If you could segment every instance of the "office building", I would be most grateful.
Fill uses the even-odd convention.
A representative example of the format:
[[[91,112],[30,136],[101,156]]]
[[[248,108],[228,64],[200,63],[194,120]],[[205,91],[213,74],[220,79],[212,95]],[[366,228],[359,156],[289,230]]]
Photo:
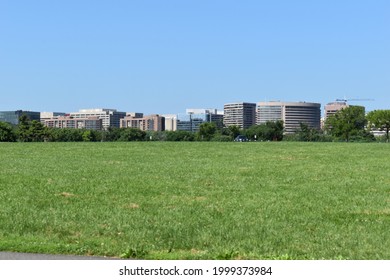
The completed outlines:
[[[232,126],[234,125],[239,127],[243,129],[246,129],[256,124],[256,104],[254,103],[238,102],[240,103],[229,103],[224,105],[224,118],[223,122],[226,127]]]
[[[162,114],[164,115],[160,115],[165,118],[165,130],[168,131],[176,131],[177,129],[177,115],[175,114]]]
[[[211,114],[209,115],[213,114],[217,114],[218,110],[216,109],[186,109],[186,114]]]
[[[127,112],[126,115],[126,117],[130,116],[136,118],[143,118],[144,114],[143,113],[131,112]]]
[[[325,122],[327,118],[335,114],[339,111],[343,109],[348,107],[349,105],[344,101],[335,101],[337,102],[332,102],[327,104],[324,109],[325,109],[324,111],[325,115],[324,113]]]
[[[201,119],[203,119],[207,121],[207,122],[211,122],[215,123],[218,128],[222,128],[223,126],[223,120],[224,114],[223,116],[223,111],[219,111],[218,109],[187,109],[185,113],[190,114],[194,116],[196,115],[201,116]],[[202,117],[202,115],[208,115],[207,117],[205,116]]]
[[[26,111],[20,110],[16,110],[18,111],[0,111],[0,121],[9,123],[13,125],[18,125],[19,123],[19,119],[22,115],[26,115],[30,121],[35,120],[40,121],[40,112]]]
[[[199,128],[202,123],[206,122],[210,122],[210,114],[178,114],[177,117],[177,130],[184,131],[195,132],[199,131]]]
[[[81,129],[85,129],[102,130],[103,126],[102,125],[102,119],[98,117],[95,116],[83,118],[77,118],[70,116],[57,116],[52,118],[43,120],[43,124],[48,127],[53,128],[66,128]]]
[[[210,118],[210,122],[212,122],[216,124],[217,128],[222,129],[224,125],[223,122],[224,118],[224,114],[219,113],[217,114],[211,114]]]
[[[177,130],[193,132],[198,132],[201,124],[207,122],[215,122],[216,126],[222,128],[223,115],[217,114],[220,112],[216,109],[187,109],[185,114],[177,114]]]
[[[97,117],[102,120],[103,129],[106,129],[110,127],[115,127],[119,128],[120,126],[120,119],[125,117],[126,116],[126,112],[118,112],[117,110],[113,109],[81,109],[79,112],[71,113],[70,114],[71,117],[76,118],[82,118]]]
[[[159,115],[155,114],[153,115],[147,116],[139,118],[131,115],[125,117],[120,120],[120,127],[123,128],[137,128],[143,131],[161,131],[165,130],[165,118]]]
[[[321,121],[321,104],[317,103],[297,102],[278,102],[273,101],[269,102],[262,102],[258,103],[257,112],[257,124],[263,124],[268,121],[272,121],[283,120],[286,134],[295,133],[300,127],[301,123],[307,124],[310,128],[320,129]]]
[[[58,112],[41,112],[40,115],[40,119],[41,123],[43,123],[44,125],[45,120],[49,120],[55,118],[55,117],[64,116],[66,115],[66,113]]]

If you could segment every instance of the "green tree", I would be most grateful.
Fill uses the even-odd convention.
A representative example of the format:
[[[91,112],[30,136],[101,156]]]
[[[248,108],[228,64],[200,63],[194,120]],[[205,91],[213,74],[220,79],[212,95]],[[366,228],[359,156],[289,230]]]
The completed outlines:
[[[198,136],[199,140],[210,141],[215,135],[217,131],[217,127],[215,123],[209,122],[205,122],[200,125],[199,128]]]
[[[119,128],[114,127],[110,127],[106,130],[102,131],[102,141],[110,141],[108,142],[118,141],[121,136],[121,129]]]
[[[146,139],[146,132],[136,128],[122,128],[120,131],[120,138],[117,140],[122,141],[145,141]]]
[[[326,121],[326,129],[333,137],[344,140],[349,142],[352,136],[356,136],[363,133],[367,122],[365,115],[365,111],[364,107],[358,106],[350,106],[339,111],[334,115],[329,117]]]
[[[24,142],[41,142],[45,140],[48,136],[48,129],[40,122],[36,120],[31,121],[26,115],[22,115],[19,119],[19,123],[17,127],[17,134],[19,141]]]
[[[370,124],[370,127],[374,128],[379,129],[386,132],[386,142],[389,142],[390,119],[390,110],[375,110],[373,111],[372,111],[367,114],[367,118]]]
[[[55,142],[76,142],[83,141],[83,131],[79,129],[71,128],[51,128],[49,131],[49,140]]]
[[[48,133],[48,131],[46,127],[40,122],[36,120],[31,121],[31,122],[29,130],[30,130],[30,140],[33,142],[41,142],[47,139]]]
[[[4,122],[0,122],[0,142],[12,142],[16,141],[16,137],[15,132],[12,126],[8,123]]]
[[[263,141],[280,141],[283,139],[283,135],[284,129],[283,121],[279,120],[281,121],[269,121],[263,124],[253,126],[248,129],[247,129],[245,133],[248,138],[252,140]]]
[[[177,130],[179,131],[166,131],[166,141],[194,141],[195,139],[195,133],[187,131],[183,131]]]
[[[19,122],[17,126],[17,136],[19,141],[24,142],[30,142],[32,141],[31,132],[31,122],[29,118],[25,115],[23,113],[23,115],[19,117]]]
[[[284,122],[281,120],[277,121],[270,121],[266,122],[267,132],[267,140],[278,141],[279,141],[283,140],[284,126]]]
[[[91,129],[89,130],[83,129],[82,132],[82,137],[84,142],[94,142],[101,141],[102,137],[102,135],[100,131]]]
[[[296,132],[298,141],[303,141],[308,142],[319,141],[320,135],[320,131],[314,128],[311,128],[308,124],[304,123],[300,123],[300,127],[299,128]]]
[[[94,141],[93,139],[93,135],[91,131],[92,130],[84,130],[82,136],[84,142],[89,142]]]
[[[233,139],[237,137],[237,136],[241,134],[241,132],[240,127],[236,125],[233,125],[228,127],[229,133],[232,138]]]
[[[149,141],[166,141],[166,131],[146,131],[146,140]]]

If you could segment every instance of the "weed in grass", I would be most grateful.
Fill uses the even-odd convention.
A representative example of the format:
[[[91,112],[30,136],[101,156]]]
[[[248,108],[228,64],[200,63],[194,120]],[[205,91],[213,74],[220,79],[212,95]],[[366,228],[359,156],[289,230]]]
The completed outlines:
[[[239,255],[239,253],[237,251],[233,250],[228,250],[230,251],[225,251],[221,253],[217,254],[216,259],[217,260],[232,260],[236,259]]]
[[[145,259],[148,255],[149,253],[145,248],[141,247],[134,247],[136,248],[131,248],[129,249],[124,253],[120,256],[121,258],[128,259]]]

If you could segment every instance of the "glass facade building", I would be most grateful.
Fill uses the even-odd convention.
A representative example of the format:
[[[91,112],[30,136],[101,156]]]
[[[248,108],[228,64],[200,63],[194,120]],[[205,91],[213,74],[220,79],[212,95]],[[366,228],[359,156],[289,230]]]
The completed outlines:
[[[199,127],[202,123],[211,121],[211,114],[178,114],[177,117],[177,130],[193,132],[197,132],[199,131]]]
[[[18,111],[0,111],[0,121],[9,123],[14,125],[18,125],[19,123],[19,119],[22,115],[26,115],[31,121],[34,120],[40,121],[40,112],[25,111],[21,110],[16,110]]]

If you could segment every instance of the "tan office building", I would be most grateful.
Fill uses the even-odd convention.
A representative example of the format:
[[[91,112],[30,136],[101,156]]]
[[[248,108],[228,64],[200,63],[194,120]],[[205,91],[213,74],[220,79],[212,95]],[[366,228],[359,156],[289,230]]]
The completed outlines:
[[[48,119],[44,119],[43,122],[45,126],[53,128],[64,128],[85,129],[102,130],[103,126],[102,125],[102,119],[101,119],[97,117],[79,118],[75,118],[70,116],[58,116],[60,117],[55,117]]]
[[[328,117],[333,115],[337,113],[339,111],[343,109],[348,107],[349,106],[346,102],[342,101],[343,102],[334,102],[328,103],[325,107],[324,114],[325,120],[325,122]]]
[[[161,116],[156,114],[154,115],[147,116],[140,118],[138,118],[130,115],[125,117],[120,120],[120,127],[123,128],[137,128],[143,131],[163,131],[165,126],[165,119]]]

